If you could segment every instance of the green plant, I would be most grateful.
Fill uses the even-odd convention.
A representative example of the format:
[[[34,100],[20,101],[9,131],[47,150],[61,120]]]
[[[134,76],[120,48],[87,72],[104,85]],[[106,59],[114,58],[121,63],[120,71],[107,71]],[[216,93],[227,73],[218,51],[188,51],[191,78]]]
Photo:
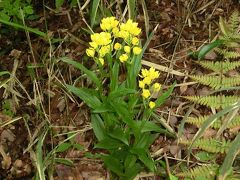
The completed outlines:
[[[19,22],[22,23],[22,19],[23,17],[20,11],[22,10],[24,17],[25,18],[29,19],[33,18],[34,11],[31,2],[32,4],[32,0],[4,0],[0,1],[0,19],[11,22],[11,21],[19,23]]]
[[[222,166],[217,170],[221,171],[220,179],[225,179],[230,174],[232,175],[233,171],[227,174],[226,168],[231,169],[234,159],[229,157],[228,155],[231,151],[235,158],[239,149],[239,145],[234,141],[227,140],[222,135],[225,129],[233,129],[239,126],[239,115],[238,111],[240,106],[240,97],[234,93],[230,93],[239,88],[233,86],[238,86],[240,83],[240,76],[232,76],[229,72],[234,70],[239,67],[239,61],[233,61],[240,57],[240,53],[234,48],[239,48],[240,46],[239,42],[240,36],[238,29],[240,22],[238,13],[234,12],[229,21],[228,24],[224,22],[222,18],[220,18],[220,23],[221,35],[217,41],[205,46],[197,53],[199,60],[197,64],[213,72],[205,75],[190,75],[189,77],[194,80],[203,85],[207,85],[212,89],[208,96],[186,96],[185,98],[197,104],[214,109],[217,113],[213,115],[208,115],[197,117],[188,117],[186,122],[200,127],[193,140],[181,141],[181,143],[189,146],[191,151],[192,148],[217,154],[222,153],[227,155],[224,162],[224,169]],[[205,139],[201,138],[205,130],[210,127],[217,130],[216,136],[209,139]],[[201,60],[210,50],[214,50],[218,55],[217,60],[213,61]],[[191,170],[190,173],[195,174],[195,170]],[[201,167],[195,167],[200,172]],[[235,138],[238,139],[239,135]]]
[[[100,25],[103,31],[100,33],[95,33],[91,35],[90,47],[86,51],[87,55],[94,60],[97,70],[89,70],[81,64],[68,58],[61,58],[61,60],[81,70],[94,84],[89,87],[75,87],[71,85],[66,85],[67,89],[82,99],[91,109],[91,123],[95,135],[98,141],[94,147],[98,149],[104,149],[106,153],[102,153],[101,156],[106,167],[111,171],[113,176],[116,175],[123,179],[133,179],[138,173],[146,168],[152,172],[156,170],[154,160],[150,157],[149,147],[155,139],[157,134],[166,132],[167,131],[151,120],[151,116],[155,109],[164,103],[171,93],[174,86],[164,93],[162,92],[160,84],[153,81],[159,77],[159,72],[153,68],[141,70],[141,59],[144,51],[148,45],[149,41],[141,49],[141,43],[138,36],[142,30],[136,26],[138,24],[129,19],[126,23],[121,23],[113,17],[109,17],[103,19]],[[162,95],[154,102],[151,97],[153,92],[158,92]],[[125,73],[125,78],[120,80],[119,75]]]
[[[55,0],[55,6],[57,10],[61,7],[62,7],[62,6],[64,3],[66,1],[70,3],[70,6],[71,8],[77,5],[78,1],[79,0]]]

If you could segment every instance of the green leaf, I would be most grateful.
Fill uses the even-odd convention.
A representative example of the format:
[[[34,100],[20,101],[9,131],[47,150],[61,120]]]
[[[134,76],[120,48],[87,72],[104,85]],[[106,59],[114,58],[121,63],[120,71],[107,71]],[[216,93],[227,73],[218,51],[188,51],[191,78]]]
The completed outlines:
[[[125,169],[129,169],[127,168],[134,166],[136,164],[137,158],[135,154],[128,153],[128,154],[125,159],[124,164]]]
[[[146,0],[141,0],[142,7],[144,15],[145,25],[146,36],[148,37],[149,33],[149,17],[147,7],[145,1]]]
[[[142,133],[147,132],[153,132],[166,133],[166,130],[162,128],[158,125],[157,125],[154,123],[150,121],[138,121],[137,123],[140,128]]]
[[[149,133],[143,133],[145,134],[141,134],[140,139],[136,139],[136,140],[133,147],[139,149],[143,149],[147,150],[149,147],[154,141],[156,137],[156,136]]]
[[[117,128],[112,129],[110,133],[109,131],[109,136],[111,136],[111,137],[116,139],[122,141],[124,144],[129,145],[128,139],[127,138],[124,132],[120,127],[115,127]]]
[[[213,42],[204,46],[199,50],[198,55],[198,59],[200,60],[204,58],[206,54],[215,48],[221,45],[221,43],[222,45],[224,41],[222,40],[217,40]]]
[[[98,142],[100,143],[98,143],[93,147],[96,148],[104,149],[108,150],[117,149],[125,145],[121,142],[115,139],[108,137],[106,137],[102,140]]]
[[[123,172],[123,166],[121,162],[120,163],[119,159],[116,158],[111,156],[112,155],[105,155],[107,156],[103,156],[102,158],[104,161],[105,166],[113,172],[119,176],[123,176],[124,175]]]
[[[234,161],[234,160],[239,152],[240,150],[240,133],[238,133],[238,134],[234,140],[231,144],[229,148],[228,152],[224,160],[224,161],[219,170],[219,180],[223,180],[226,179],[226,178],[229,174],[229,170],[230,170]]]
[[[179,179],[175,176],[171,174],[169,174],[169,180],[177,180]]]
[[[24,13],[28,15],[33,14],[34,13],[33,8],[32,6],[27,6],[23,8]]]
[[[70,85],[66,85],[66,86],[68,90],[76,95],[84,101],[89,107],[94,109],[101,106],[102,104],[98,98],[99,97],[97,97],[91,93],[88,89],[80,88],[75,87]]]
[[[92,3],[90,15],[90,26],[93,27],[96,19],[96,16],[98,9],[100,1],[101,0],[92,0]]]
[[[201,152],[200,152],[196,154],[195,155],[198,160],[203,161],[207,161],[212,160],[216,158],[216,154],[213,154],[203,151]]]
[[[98,140],[99,141],[103,140],[106,136],[106,134],[104,124],[101,118],[98,114],[92,114],[91,117],[91,125],[93,129],[94,133]]]
[[[89,70],[81,64],[67,57],[63,57],[59,59],[62,60],[62,61],[72,65],[76,68],[77,68],[84,72],[87,76],[89,78],[98,86],[96,87],[100,87],[101,86],[101,82],[100,81],[97,77],[97,75],[93,72]]]
[[[125,170],[125,174],[127,178],[124,179],[134,179],[137,175],[143,168],[142,167],[139,163],[135,163],[134,165],[129,167],[126,169]]]
[[[98,113],[111,112],[113,111],[110,105],[109,105],[105,103],[101,104],[101,106],[95,108],[92,112],[94,113]]]
[[[46,179],[45,176],[45,168],[43,162],[43,150],[42,152],[43,144],[44,140],[47,134],[47,130],[46,132],[42,133],[39,138],[38,141],[36,149],[36,167],[39,179],[41,180],[45,180]]]
[[[61,145],[60,143],[55,151],[58,152],[64,152],[68,150],[72,145],[69,143],[61,143]]]
[[[129,19],[135,20],[136,12],[136,0],[127,0],[128,10],[129,15]]]
[[[6,74],[10,75],[10,72],[8,71],[1,71],[0,74],[0,76],[6,75]]]
[[[129,94],[133,94],[137,92],[136,90],[132,89],[126,89],[128,88],[120,89],[120,88],[113,91],[110,93],[109,94],[109,98],[110,100],[120,97],[125,96]]]
[[[130,150],[132,151],[131,152],[137,155],[140,160],[141,161],[142,161],[147,168],[152,172],[156,171],[155,170],[155,165],[153,159],[148,155],[147,154],[145,149],[139,148],[134,148]]]
[[[21,29],[22,29],[24,30],[35,34],[41,36],[45,38],[47,38],[47,34],[41,31],[40,31],[37,29],[25,26],[23,26],[23,25],[12,22],[10,22],[0,17],[0,23],[2,23],[6,25]]]
[[[4,12],[0,12],[0,19],[2,19],[6,21],[10,21],[10,17],[5,13]]]
[[[197,132],[193,138],[192,143],[189,148],[190,150],[188,154],[190,155],[190,153],[194,143],[205,133],[206,129],[207,129],[218,119],[228,113],[240,107],[240,102],[237,103],[231,106],[227,107],[215,114],[211,116],[205,121],[204,122]]]
[[[230,32],[230,31],[223,18],[220,16],[219,25],[221,31],[223,35],[228,36],[228,35]]]
[[[59,158],[55,158],[54,161],[57,163],[63,164],[69,166],[74,166],[73,160],[72,162],[70,159]]]
[[[63,5],[64,1],[65,0],[55,0],[55,5],[57,10],[59,10],[59,8]]]
[[[158,107],[162,105],[167,99],[171,94],[176,84],[176,82],[174,82],[174,84],[165,92],[155,101],[156,107]]]
[[[110,84],[110,92],[111,92],[117,89],[118,87],[119,70],[119,63],[116,61],[113,66],[111,73]]]
[[[77,149],[79,151],[83,151],[85,149],[83,145],[76,143],[78,144],[73,144],[73,146],[72,144],[73,148]]]

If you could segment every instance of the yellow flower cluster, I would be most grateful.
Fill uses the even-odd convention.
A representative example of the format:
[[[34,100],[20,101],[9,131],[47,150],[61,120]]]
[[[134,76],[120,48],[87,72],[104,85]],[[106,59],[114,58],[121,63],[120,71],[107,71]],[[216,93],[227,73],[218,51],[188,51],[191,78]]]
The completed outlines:
[[[156,83],[152,84],[155,79],[159,77],[159,72],[157,71],[152,67],[148,70],[147,69],[143,69],[141,70],[141,74],[139,76],[143,79],[139,81],[139,86],[142,90],[142,94],[141,94],[145,100],[151,96],[151,92],[157,92],[161,89],[161,85],[158,83]],[[149,102],[149,106],[151,109],[155,107],[155,103],[151,101]]]
[[[115,28],[117,28],[117,27],[119,23],[118,19],[117,21],[115,17],[106,17],[108,18],[103,18],[101,22],[100,26],[103,31],[109,31]]]
[[[95,33],[91,35],[91,40],[93,40],[89,43],[90,47],[86,50],[86,54],[90,57],[94,57],[95,56],[95,52],[97,52],[99,56],[98,59],[98,60],[102,65],[104,64],[104,60],[103,57],[108,53],[111,51],[111,46],[112,38],[110,33],[106,32],[102,32],[100,33]]]
[[[118,57],[120,62],[125,62],[129,60],[131,55],[131,54],[136,55],[137,55],[141,54],[142,50],[142,49],[139,45],[139,38],[137,37],[140,33],[142,29],[138,28],[138,23],[134,22],[133,21],[129,19],[126,23],[119,23],[119,21],[114,17],[112,17],[102,18],[100,26],[103,31],[99,33],[95,33],[91,35],[91,40],[93,40],[89,43],[90,47],[85,51],[88,56],[98,60],[103,66],[104,62],[104,58],[107,53],[111,53],[113,50],[122,52],[122,54]],[[119,42],[114,43],[114,41],[118,41],[119,37],[120,38],[120,43],[122,38],[124,41],[121,45]],[[97,54],[98,56],[95,55]]]
[[[138,36],[140,34],[141,30],[142,29],[138,28],[138,23],[134,22],[133,22],[130,18],[127,22],[120,25],[119,37],[120,37],[125,39],[130,37],[128,36]]]

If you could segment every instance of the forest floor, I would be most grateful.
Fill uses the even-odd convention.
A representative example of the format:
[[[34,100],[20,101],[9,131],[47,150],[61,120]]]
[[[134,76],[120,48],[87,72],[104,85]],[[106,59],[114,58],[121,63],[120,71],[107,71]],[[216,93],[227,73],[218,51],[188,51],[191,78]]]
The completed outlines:
[[[36,21],[26,21],[27,25],[45,31],[47,26],[49,36],[60,40],[52,44],[43,38],[33,34],[27,34],[23,31],[12,30],[5,34],[0,35],[0,71],[10,71],[13,77],[8,83],[8,87],[0,86],[0,124],[4,124],[0,128],[0,162],[0,179],[32,179],[35,173],[35,166],[33,162],[36,158],[36,139],[39,140],[41,132],[46,128],[45,124],[55,132],[47,135],[42,145],[44,153],[50,152],[52,148],[67,138],[66,133],[70,131],[81,131],[75,138],[75,142],[81,144],[83,150],[78,150],[71,148],[66,151],[57,153],[57,157],[67,158],[75,162],[73,167],[55,163],[54,169],[54,179],[107,179],[109,175],[100,160],[89,158],[86,154],[90,152],[94,154],[96,151],[93,147],[95,139],[90,126],[89,111],[82,101],[67,93],[62,86],[65,82],[71,82],[79,76],[80,72],[64,64],[58,62],[59,57],[67,56],[90,67],[92,62],[86,62],[84,56],[88,44],[89,36],[84,31],[88,17],[87,13],[79,13],[77,8],[67,8],[62,7],[59,11],[55,11],[52,4],[48,4],[48,8],[44,12],[42,6],[36,4],[37,13],[40,18]],[[180,96],[186,95],[197,95],[206,93],[208,89],[192,82],[186,75],[193,74],[203,74],[204,70],[197,65],[187,54],[191,51],[196,51],[203,45],[216,38],[219,34],[219,17],[228,18],[235,9],[240,7],[237,1],[229,0],[196,1],[184,0],[173,1],[167,0],[146,0],[149,18],[149,30],[151,31],[158,26],[151,42],[143,58],[143,65],[149,67],[153,66],[161,72],[160,82],[165,90],[174,82],[178,82],[173,93],[163,107],[157,109],[157,113],[165,119],[170,129],[176,132],[182,119],[192,105]],[[176,139],[160,135],[151,147],[151,151],[155,158],[166,161],[168,171],[175,172],[177,163],[185,161],[184,156],[186,147],[178,145]],[[143,30],[141,40],[146,40],[145,21],[141,5],[139,3],[137,21]],[[186,126],[183,132],[184,136],[188,138],[193,137],[197,130],[194,126]],[[209,110],[196,106],[191,110],[196,115],[207,114]],[[143,173],[138,176],[143,179],[165,179],[150,173]],[[209,137],[215,134],[214,130],[205,131],[204,137]],[[215,54],[209,54],[206,58],[215,59]],[[192,167],[199,162],[192,159]]]

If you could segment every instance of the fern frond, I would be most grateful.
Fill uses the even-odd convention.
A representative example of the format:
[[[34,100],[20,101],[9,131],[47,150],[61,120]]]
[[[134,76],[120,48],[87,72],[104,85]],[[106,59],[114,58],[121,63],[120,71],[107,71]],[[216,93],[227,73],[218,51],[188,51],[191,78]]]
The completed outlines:
[[[210,116],[201,116],[196,118],[192,117],[188,117],[187,119],[186,122],[187,123],[197,126],[199,129],[202,125]],[[215,129],[219,129],[221,126],[221,120],[216,120],[210,127]]]
[[[224,56],[224,58],[229,59],[235,59],[240,57],[240,53],[236,51],[229,51],[225,49],[216,48],[215,51]]]
[[[219,95],[217,96],[184,96],[184,98],[196,103],[202,105],[218,109],[220,108],[224,108],[232,105],[240,100],[240,97],[238,96],[229,96]]]
[[[196,140],[192,146],[194,148],[199,149],[212,153],[225,153],[227,152],[231,142],[230,141],[222,140],[224,141],[219,141],[215,139],[211,139],[212,138],[208,139],[200,139]],[[187,140],[179,142],[181,143],[181,144],[189,146],[192,142]]]
[[[229,28],[232,32],[236,32],[238,28],[240,20],[239,17],[239,12],[238,11],[234,11],[230,17],[228,23],[230,28]]]
[[[225,73],[236,68],[240,66],[240,61],[236,61],[232,62],[228,61],[215,61],[217,62],[211,61],[198,61],[198,65],[199,64],[203,67],[207,69],[209,69],[215,72],[220,73]]]
[[[192,117],[190,117],[186,120],[186,124],[187,123],[197,126],[199,129],[202,125],[210,116],[201,116],[196,118]],[[240,117],[237,117],[233,119],[227,126],[227,128],[231,129],[236,127],[240,126]],[[222,119],[217,119],[210,127],[214,129],[219,129],[222,125]]]
[[[176,174],[178,177],[183,177],[188,178],[195,179],[200,176],[205,178],[213,180],[217,173],[217,171],[219,167],[216,165],[208,165],[204,166],[198,166],[184,172],[183,172]]]
[[[192,79],[200,83],[200,84],[207,85],[215,89],[218,89],[232,87],[240,84],[240,76],[238,77],[228,77],[212,76],[207,75],[195,76],[194,75],[189,77],[193,78]]]

